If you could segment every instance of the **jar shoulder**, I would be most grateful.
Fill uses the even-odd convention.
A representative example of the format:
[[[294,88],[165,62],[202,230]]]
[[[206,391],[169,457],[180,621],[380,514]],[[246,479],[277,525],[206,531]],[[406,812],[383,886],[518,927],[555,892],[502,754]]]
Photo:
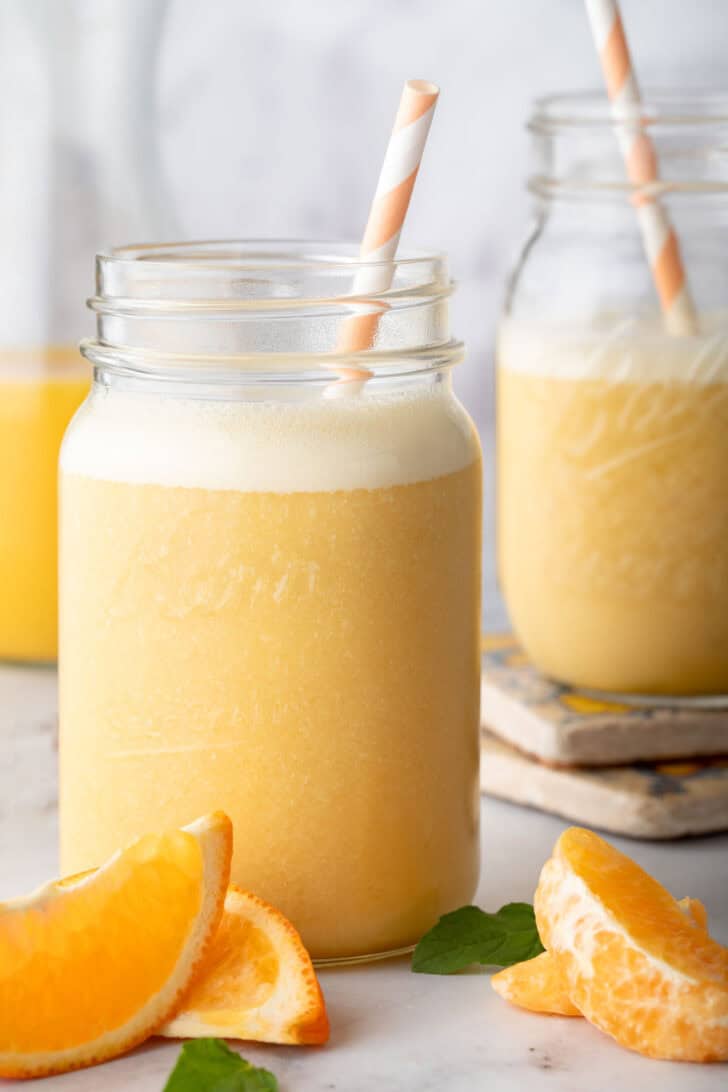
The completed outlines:
[[[629,315],[658,314],[660,306],[637,215],[631,205],[601,207],[596,203],[565,203],[538,210],[515,256],[507,285],[504,314],[515,317],[545,318],[569,321],[607,313]],[[683,264],[688,273],[691,294],[699,311],[711,312],[723,307],[728,289],[728,270],[724,258],[728,237],[728,223],[722,215],[710,215],[704,209],[700,215],[679,206],[670,211],[679,242]]]

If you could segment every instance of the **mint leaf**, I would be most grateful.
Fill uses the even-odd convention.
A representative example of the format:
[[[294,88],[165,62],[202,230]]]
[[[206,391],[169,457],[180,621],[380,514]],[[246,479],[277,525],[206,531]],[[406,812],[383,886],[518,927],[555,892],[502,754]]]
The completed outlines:
[[[420,940],[413,955],[412,970],[417,973],[450,974],[475,963],[503,967],[535,957],[544,950],[537,931],[533,907],[526,903],[509,903],[495,913],[488,913],[474,906],[465,906],[440,918],[439,922]]]
[[[187,1042],[183,1045],[175,1066],[166,1083],[163,1092],[278,1092],[278,1081],[269,1071],[254,1066],[242,1058],[219,1039],[204,1038]]]

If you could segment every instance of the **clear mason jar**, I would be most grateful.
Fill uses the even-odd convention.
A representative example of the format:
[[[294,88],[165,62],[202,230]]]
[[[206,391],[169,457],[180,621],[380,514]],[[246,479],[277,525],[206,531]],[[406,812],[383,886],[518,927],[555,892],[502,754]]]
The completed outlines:
[[[119,249],[97,259],[97,338],[82,347],[95,368],[93,390],[66,433],[61,456],[60,820],[63,872],[86,870],[142,831],[185,823],[213,809],[228,811],[236,829],[233,878],[287,913],[318,960],[355,959],[408,948],[444,913],[471,899],[479,876],[478,820],[481,456],[475,428],[452,393],[450,373],[463,348],[449,336],[448,299],[451,288],[444,257],[410,253],[395,261],[392,288],[366,301],[353,296],[357,248],[325,244],[221,243]],[[375,346],[365,354],[336,354],[342,323],[374,310],[380,315]]]
[[[654,189],[676,228],[690,291],[698,311],[698,332],[674,337],[666,330],[638,228],[635,203],[644,194],[627,182],[618,142],[619,129],[602,95],[565,95],[538,101],[530,122],[536,163],[528,185],[534,197],[535,219],[511,280],[498,337],[499,576],[514,628],[535,666],[554,678],[589,689],[662,698],[719,701],[728,693],[728,234],[728,100],[711,96],[649,95],[641,121],[652,138],[659,158],[660,184]]]

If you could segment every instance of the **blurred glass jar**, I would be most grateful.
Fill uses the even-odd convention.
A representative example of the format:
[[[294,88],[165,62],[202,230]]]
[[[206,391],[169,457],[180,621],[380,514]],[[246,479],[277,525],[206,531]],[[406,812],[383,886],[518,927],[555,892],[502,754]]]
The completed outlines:
[[[3,244],[0,272],[0,569],[0,659],[46,661],[55,659],[57,646],[56,469],[58,450],[65,427],[89,388],[90,374],[76,347],[87,326],[83,307],[89,264],[97,249],[119,239],[159,237],[171,230],[155,146],[155,63],[166,0],[4,0],[0,6],[0,234]]]
[[[728,245],[728,100],[712,96],[651,95],[641,117],[658,151],[661,199],[677,232],[690,289],[699,314],[697,333],[673,337],[665,329],[635,213],[636,188],[627,181],[617,139],[619,127],[602,95],[565,95],[538,101],[530,122],[536,162],[528,184],[535,201],[535,222],[512,275],[498,337],[498,442],[499,576],[514,628],[532,662],[546,675],[590,690],[717,702],[728,693],[728,269],[725,256]]]

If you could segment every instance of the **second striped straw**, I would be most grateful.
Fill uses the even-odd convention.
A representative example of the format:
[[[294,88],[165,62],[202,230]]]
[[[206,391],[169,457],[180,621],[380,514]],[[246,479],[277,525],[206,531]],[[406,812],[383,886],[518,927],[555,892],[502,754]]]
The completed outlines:
[[[690,294],[677,236],[666,211],[654,192],[659,179],[658,163],[654,146],[640,118],[641,98],[626,38],[617,0],[585,0],[596,47],[599,55],[614,119],[618,122],[617,133],[629,179],[638,189],[633,199],[648,259],[668,331],[674,335],[693,334],[697,328],[696,312]]]

